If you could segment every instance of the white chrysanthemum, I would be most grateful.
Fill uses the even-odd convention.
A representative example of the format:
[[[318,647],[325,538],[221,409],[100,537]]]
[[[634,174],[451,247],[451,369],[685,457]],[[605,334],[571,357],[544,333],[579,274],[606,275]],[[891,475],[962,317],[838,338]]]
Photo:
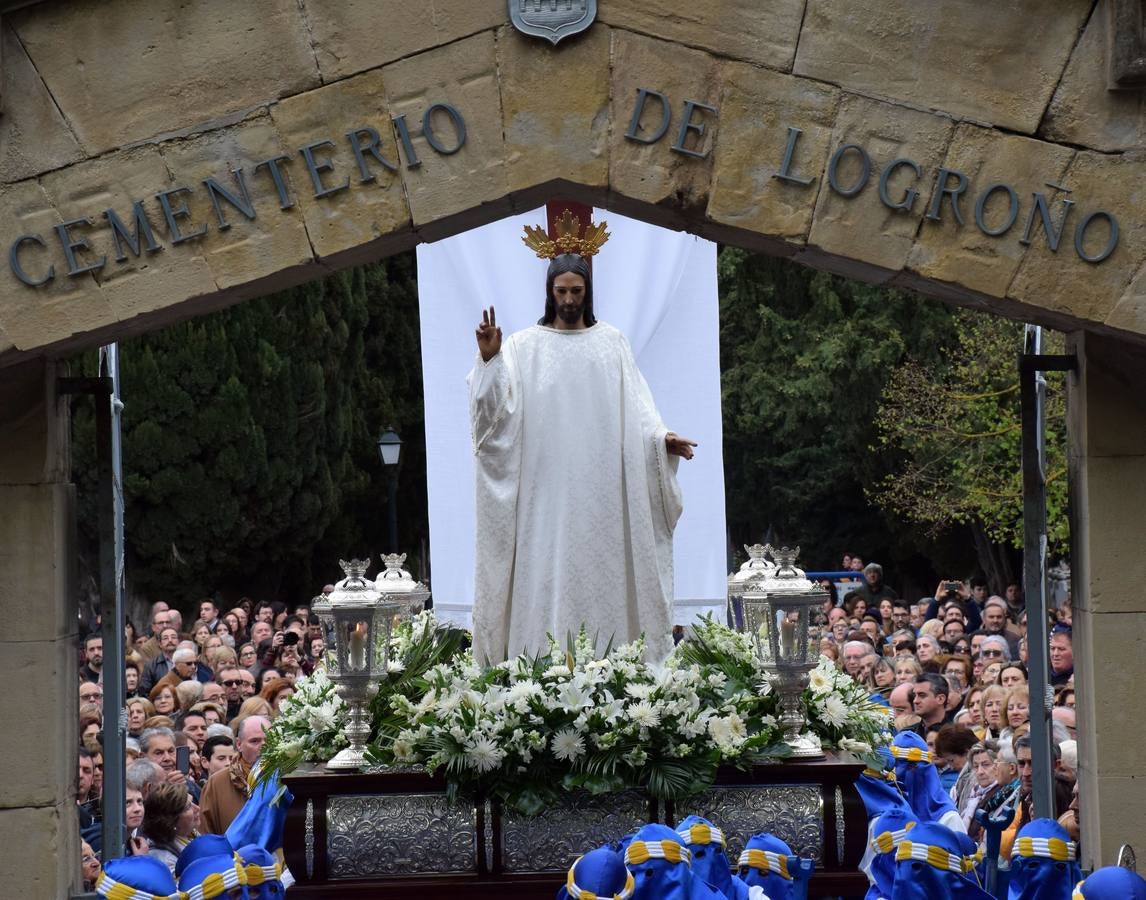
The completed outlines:
[[[644,699],[630,706],[628,711],[630,720],[641,727],[653,727],[659,724],[660,717],[654,706]]]
[[[844,727],[848,722],[849,709],[842,699],[833,694],[826,697],[821,705],[821,715],[827,723],[835,727]]]
[[[813,693],[819,696],[825,695],[831,691],[833,686],[831,677],[819,667],[809,672],[808,685]]]
[[[403,764],[415,763],[417,759],[413,744],[407,739],[400,737],[394,740],[392,746],[392,751],[394,756],[395,762]]]
[[[625,687],[625,693],[632,698],[639,700],[644,700],[650,697],[654,689],[654,685],[637,683],[635,684],[627,684]]]
[[[505,754],[490,738],[483,736],[475,739],[465,750],[465,755],[469,766],[481,774],[498,768],[504,758]]]
[[[572,761],[585,753],[585,746],[582,738],[575,730],[566,728],[559,731],[552,737],[552,748],[554,756],[559,760]]]

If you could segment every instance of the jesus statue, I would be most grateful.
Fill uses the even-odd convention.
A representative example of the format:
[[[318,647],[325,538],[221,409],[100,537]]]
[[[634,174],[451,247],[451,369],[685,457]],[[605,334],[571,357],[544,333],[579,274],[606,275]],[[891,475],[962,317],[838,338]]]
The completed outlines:
[[[608,238],[604,223],[584,229],[566,210],[551,242],[540,228],[527,228],[525,242],[543,258],[548,258],[544,315],[537,324],[503,339],[492,305],[476,329],[478,357],[468,378],[476,477],[477,536],[473,627],[475,660],[494,664],[520,653],[544,653],[549,634],[562,643],[584,625],[599,650],[646,635],[648,659],[662,660],[672,648],[673,532],[683,508],[676,472],[679,458],[692,459],[695,443],[666,429],[624,334],[594,316],[590,258]]]

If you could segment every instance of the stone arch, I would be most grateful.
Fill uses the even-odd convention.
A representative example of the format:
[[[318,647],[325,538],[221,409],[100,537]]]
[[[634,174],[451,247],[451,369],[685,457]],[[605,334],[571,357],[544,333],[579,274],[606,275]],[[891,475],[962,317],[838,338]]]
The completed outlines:
[[[1104,863],[1122,839],[1141,842],[1138,736],[1118,705],[1135,697],[1134,682],[1103,659],[1135,658],[1146,635],[1146,605],[1122,585],[1146,575],[1137,538],[1146,482],[1146,410],[1141,402],[1142,270],[1146,252],[1138,97],[1106,91],[1106,46],[1123,0],[1066,0],[1049,13],[1038,0],[998,4],[778,0],[769,4],[676,0],[601,0],[597,24],[554,48],[516,33],[501,0],[435,6],[303,0],[161,0],[141,6],[129,0],[0,3],[4,113],[0,120],[0,238],[10,264],[0,275],[0,502],[10,514],[0,531],[0,571],[7,593],[38,610],[2,636],[3,672],[11,678],[35,664],[52,673],[42,689],[4,699],[9,717],[70,706],[74,674],[66,420],[56,396],[53,357],[137,333],[488,221],[564,192],[638,218],[963,304],[1072,331],[1083,366],[1072,394],[1077,629],[1088,852]],[[37,840],[8,854],[0,878],[38,896],[64,896],[75,880],[69,788],[74,722],[42,719],[35,745],[14,728],[4,736],[0,755],[15,762],[0,794],[0,829]]]

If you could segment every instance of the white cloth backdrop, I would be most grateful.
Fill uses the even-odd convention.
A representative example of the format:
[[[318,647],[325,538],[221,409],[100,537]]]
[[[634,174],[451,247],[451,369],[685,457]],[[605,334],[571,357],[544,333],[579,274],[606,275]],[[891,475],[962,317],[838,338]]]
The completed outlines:
[[[725,517],[720,394],[716,246],[710,242],[595,209],[594,221],[606,218],[612,237],[594,261],[594,314],[621,330],[628,338],[667,427],[698,442],[697,456],[678,467],[685,508],[674,536],[676,623],[685,624],[708,610],[723,615],[726,577]],[[534,324],[543,312],[546,261],[537,259],[520,241],[524,224],[546,225],[544,208],[417,248],[426,438],[432,593],[437,615],[469,628],[473,597],[475,516],[473,462],[466,377],[475,360],[474,330],[484,308],[495,305],[498,323],[505,335]]]

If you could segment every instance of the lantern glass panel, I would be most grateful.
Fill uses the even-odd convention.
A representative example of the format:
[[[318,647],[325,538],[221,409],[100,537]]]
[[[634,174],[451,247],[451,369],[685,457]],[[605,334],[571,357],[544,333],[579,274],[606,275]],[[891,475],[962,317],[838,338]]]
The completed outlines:
[[[345,660],[345,672],[365,672],[369,670],[368,649],[370,645],[371,631],[369,619],[361,614],[356,614],[342,621],[342,646],[346,647]]]

